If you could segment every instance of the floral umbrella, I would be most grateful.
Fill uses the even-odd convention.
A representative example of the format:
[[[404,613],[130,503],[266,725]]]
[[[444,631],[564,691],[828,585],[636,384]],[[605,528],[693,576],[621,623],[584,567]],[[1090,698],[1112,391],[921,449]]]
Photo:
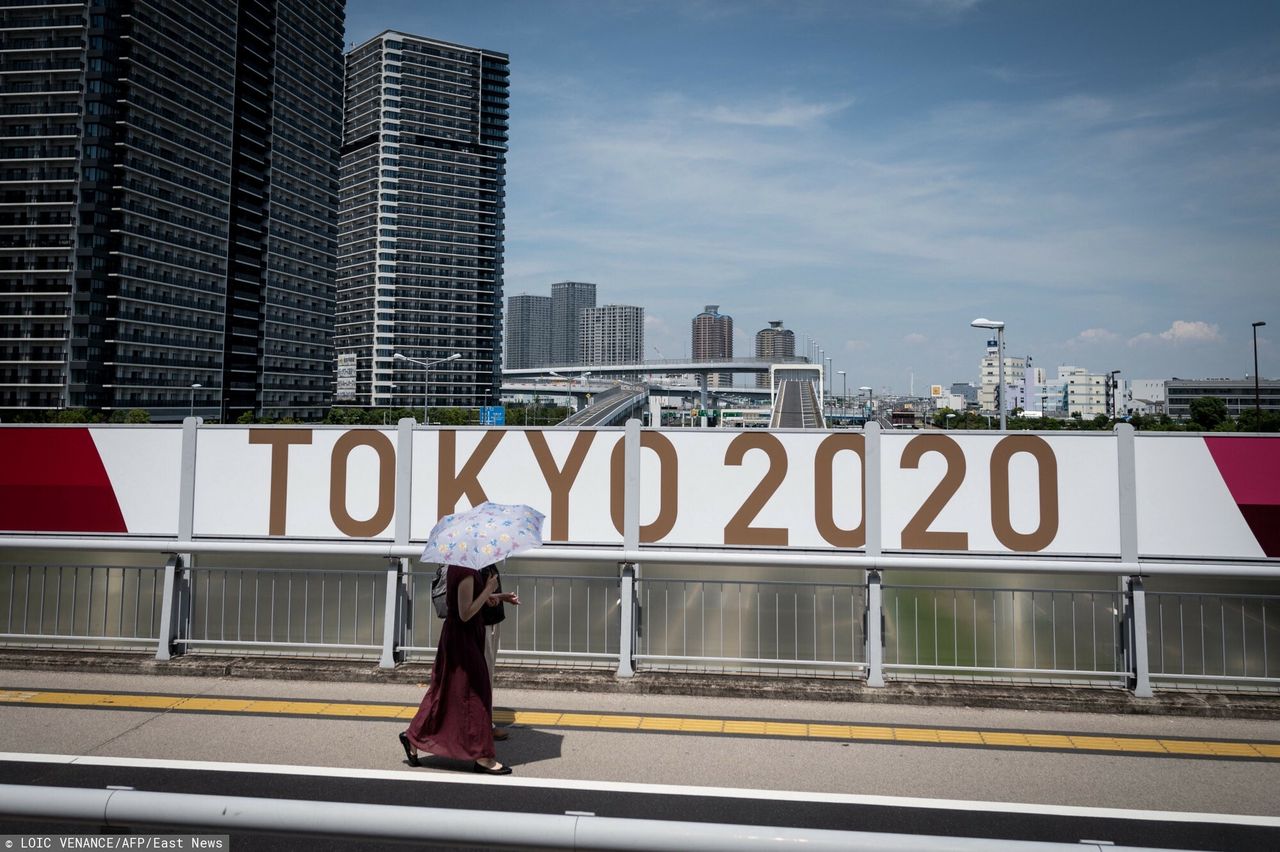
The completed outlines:
[[[526,505],[485,502],[469,510],[446,516],[439,521],[431,532],[421,557],[422,562],[458,565],[478,569],[541,545],[544,515]]]

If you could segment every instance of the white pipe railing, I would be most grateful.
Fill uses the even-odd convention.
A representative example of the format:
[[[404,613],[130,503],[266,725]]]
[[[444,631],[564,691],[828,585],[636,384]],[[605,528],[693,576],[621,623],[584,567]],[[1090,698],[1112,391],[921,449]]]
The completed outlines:
[[[858,852],[862,850],[895,850],[899,852],[979,852],[987,850],[1138,852],[1137,848],[1114,846],[1100,842],[1058,843],[769,826],[454,809],[107,789],[103,790],[41,786],[0,785],[0,814],[14,819],[72,821],[107,827],[166,827],[220,834],[265,833],[349,840],[390,841],[451,847],[483,847],[522,850],[601,850],[605,852],[632,852],[655,849],[679,849],[694,852],[742,852],[801,849],[817,852]]]
[[[932,554],[869,554],[845,551],[785,551],[694,548],[682,549],[596,545],[551,545],[521,554],[518,559],[531,561],[725,565],[739,566],[1010,573],[1083,574],[1117,576],[1206,576],[1263,579],[1280,579],[1280,560],[1186,560],[1142,558],[1130,562],[1114,558],[1020,557],[974,555],[961,557]],[[422,545],[398,545],[388,541],[323,541],[300,539],[202,539],[146,538],[115,536],[24,536],[0,535],[0,547],[12,550],[54,550],[120,552],[165,554],[178,552],[196,554],[273,554],[304,556],[357,556],[387,558],[419,558]]]

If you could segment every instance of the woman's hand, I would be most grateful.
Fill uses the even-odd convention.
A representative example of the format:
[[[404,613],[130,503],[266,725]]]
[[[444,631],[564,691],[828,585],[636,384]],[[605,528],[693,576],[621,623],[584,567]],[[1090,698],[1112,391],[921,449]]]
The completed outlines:
[[[481,594],[484,596],[492,596],[496,589],[499,581],[497,573],[496,572],[489,575]]]
[[[521,604],[517,594],[513,592],[503,592],[491,595],[491,600],[494,604],[501,603],[508,603],[517,606]]]

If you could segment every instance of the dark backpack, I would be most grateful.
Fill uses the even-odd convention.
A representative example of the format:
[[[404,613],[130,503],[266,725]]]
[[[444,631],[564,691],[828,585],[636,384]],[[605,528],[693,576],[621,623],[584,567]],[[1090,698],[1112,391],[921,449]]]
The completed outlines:
[[[440,565],[437,569],[431,584],[431,596],[435,611],[438,617],[442,619],[446,618],[448,613],[447,592],[447,573],[446,566]]]

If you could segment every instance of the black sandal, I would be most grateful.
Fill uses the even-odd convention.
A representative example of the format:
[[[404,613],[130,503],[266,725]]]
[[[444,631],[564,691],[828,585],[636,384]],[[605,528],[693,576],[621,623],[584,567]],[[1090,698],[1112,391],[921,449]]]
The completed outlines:
[[[512,768],[508,765],[500,765],[494,768],[487,767],[477,761],[473,765],[473,770],[478,773],[496,775],[507,775],[512,774]]]
[[[399,740],[404,750],[408,764],[412,767],[420,767],[420,762],[417,754],[413,752],[411,744],[406,733],[402,731],[399,735]]]

